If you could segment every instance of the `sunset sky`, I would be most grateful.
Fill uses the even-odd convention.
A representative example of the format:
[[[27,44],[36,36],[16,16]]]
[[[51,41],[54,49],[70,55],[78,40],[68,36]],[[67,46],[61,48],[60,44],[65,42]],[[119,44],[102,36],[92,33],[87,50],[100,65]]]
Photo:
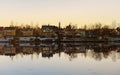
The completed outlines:
[[[8,26],[13,20],[14,24],[20,25],[21,24],[31,24],[31,23],[35,24],[39,23],[39,25],[46,24],[52,24],[57,25],[59,21],[60,21],[63,26],[64,26],[70,23],[78,25],[78,27],[79,27],[85,24],[89,24],[88,25],[100,22],[104,24],[112,24],[112,22],[117,21],[115,22],[120,23],[120,0],[0,0],[0,25],[3,26]]]

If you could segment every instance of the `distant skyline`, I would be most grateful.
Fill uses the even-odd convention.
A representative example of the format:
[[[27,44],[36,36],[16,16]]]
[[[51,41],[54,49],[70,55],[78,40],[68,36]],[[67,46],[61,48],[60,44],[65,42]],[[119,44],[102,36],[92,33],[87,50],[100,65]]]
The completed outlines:
[[[119,10],[120,4],[120,0],[0,0],[0,25],[3,26],[8,26],[13,20],[14,24],[16,24],[20,25],[21,24],[29,24],[34,23],[32,24],[37,24],[41,25],[48,24],[58,25],[59,20],[63,26],[64,28],[64,25],[69,25],[67,24],[72,23],[74,26],[75,24],[79,27],[86,24],[88,25],[100,22],[100,23],[104,24],[108,24],[110,25],[116,21],[118,23],[120,23],[120,8]]]

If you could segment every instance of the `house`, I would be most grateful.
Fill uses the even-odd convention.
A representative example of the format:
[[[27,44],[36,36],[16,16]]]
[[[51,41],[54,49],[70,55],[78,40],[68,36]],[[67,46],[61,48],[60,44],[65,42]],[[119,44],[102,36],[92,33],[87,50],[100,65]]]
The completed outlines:
[[[16,27],[5,27],[4,30],[4,36],[16,36]]]
[[[34,30],[32,29],[22,29],[20,30],[21,36],[27,37],[28,36],[33,36],[33,34]]]
[[[70,29],[72,28],[68,26],[67,28],[63,29],[63,31],[62,36],[63,36],[62,40],[65,41],[82,41],[86,35],[86,30],[84,29]]]
[[[4,28],[2,27],[0,27],[0,38],[4,36]]]
[[[43,40],[52,40],[53,41],[57,40],[58,37],[56,33],[58,31],[58,27],[50,25],[43,25],[41,29],[41,31],[42,31],[40,35],[42,41]]]
[[[77,31],[76,36],[85,37],[86,35],[86,30],[84,29],[78,29],[77,28],[76,33]]]
[[[93,30],[86,30],[85,34],[86,32],[86,37],[91,38],[96,38],[97,36],[96,32]]]
[[[44,32],[56,32],[59,28],[57,26],[51,25],[42,25],[41,31],[42,30]]]
[[[62,40],[65,41],[82,41],[86,35],[86,30],[82,29],[72,29],[70,30],[66,29],[68,30],[64,29],[64,32]]]
[[[72,27],[73,26],[70,25],[66,26],[66,28],[64,28],[63,32],[64,30],[64,36],[74,36],[76,32],[76,29],[72,29]]]

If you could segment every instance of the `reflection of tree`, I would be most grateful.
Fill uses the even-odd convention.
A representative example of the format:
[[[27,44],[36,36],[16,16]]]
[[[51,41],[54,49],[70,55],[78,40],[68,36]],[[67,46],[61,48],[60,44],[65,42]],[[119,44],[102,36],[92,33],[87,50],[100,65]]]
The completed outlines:
[[[114,61],[115,62],[117,58],[117,52],[115,51],[111,51],[110,54],[110,56],[113,62]]]
[[[71,53],[69,59],[71,61],[76,58],[77,58],[77,54],[73,53]]]
[[[109,55],[109,52],[103,52],[103,57],[107,59]]]
[[[97,61],[101,61],[102,59],[102,53],[96,53],[95,52],[94,57]]]
[[[96,60],[100,61],[102,58],[102,53],[98,52],[94,52],[93,50],[89,50],[87,53],[87,57],[90,57],[95,59]]]
[[[14,53],[15,51],[15,56],[19,54],[20,55],[22,56],[20,57],[24,57],[24,55],[32,55],[31,58],[35,59],[32,56],[36,55],[37,59],[38,58],[40,54],[44,54],[47,57],[51,57],[51,58],[55,55],[53,54],[57,54],[63,52],[68,55],[69,55],[69,60],[71,61],[79,56],[81,57],[85,56],[83,57],[88,57],[92,59],[95,59],[97,61],[101,61],[102,59],[106,59],[111,58],[113,61],[117,61],[115,60],[120,59],[120,50],[119,46],[112,46],[104,45],[104,44],[99,46],[99,44],[94,44],[90,45],[92,44],[88,45],[89,44],[80,45],[80,43],[77,47],[75,43],[74,43],[69,44],[71,43],[67,44],[58,48],[54,47],[56,45],[52,45],[51,47],[51,45],[47,47],[47,45],[44,47],[36,45],[38,46],[27,46],[23,47],[23,46],[21,47],[17,46],[14,48],[13,46],[12,49],[11,48],[12,47],[3,46],[5,47],[0,47],[0,48],[4,48],[0,50],[1,54],[1,55],[5,55],[5,50],[7,54],[8,52],[8,56],[11,56],[12,52],[11,50],[12,50],[13,48],[15,50]]]
[[[109,51],[107,51],[107,52],[103,50],[104,51],[98,52],[93,51],[95,50],[89,50],[85,53],[88,54],[85,56],[90,57],[98,61],[101,61],[102,59],[106,59],[110,57],[113,61],[117,61],[115,60],[120,58],[120,53],[115,50]]]
[[[117,52],[118,59],[120,59],[120,52]]]

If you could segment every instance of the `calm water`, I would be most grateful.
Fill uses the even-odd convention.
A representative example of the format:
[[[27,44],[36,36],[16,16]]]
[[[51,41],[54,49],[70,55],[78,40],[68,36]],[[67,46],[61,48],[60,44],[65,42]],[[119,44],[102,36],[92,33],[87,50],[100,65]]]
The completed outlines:
[[[120,75],[120,49],[118,44],[118,46],[114,46],[103,44],[78,44],[62,44],[60,47],[55,44],[43,44],[40,46],[0,46],[0,51],[1,55],[0,56],[0,74],[3,75]]]

